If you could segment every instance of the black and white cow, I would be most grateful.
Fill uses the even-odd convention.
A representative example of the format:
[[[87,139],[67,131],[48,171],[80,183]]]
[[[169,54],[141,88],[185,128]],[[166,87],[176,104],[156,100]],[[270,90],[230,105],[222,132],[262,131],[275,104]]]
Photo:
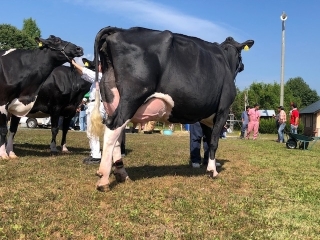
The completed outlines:
[[[40,89],[37,99],[32,109],[27,115],[29,117],[51,117],[51,127],[52,137],[50,147],[52,154],[56,154],[58,151],[56,147],[56,137],[59,131],[59,119],[61,115],[63,119],[62,135],[61,146],[62,152],[68,152],[66,145],[66,136],[68,132],[70,123],[76,112],[76,110],[84,96],[90,89],[92,83],[86,81],[81,78],[81,74],[72,67],[64,66],[57,66],[51,73]],[[16,133],[20,119],[19,117],[12,115],[10,125],[6,150],[9,156],[13,157],[15,155],[13,151],[13,139]],[[85,58],[81,59],[85,65],[91,69],[93,65],[92,62]]]
[[[8,113],[19,117],[26,116],[33,107],[38,95],[40,88],[53,69],[69,61],[75,57],[79,57],[83,55],[83,49],[75,44],[63,40],[52,35],[47,39],[38,38],[34,39],[39,43],[39,48],[34,50],[27,50],[15,49],[7,51],[0,56],[0,142],[0,158],[7,159],[11,157],[11,156],[7,154],[5,146],[7,131],[7,117]],[[14,153],[12,157],[15,157]]]
[[[217,176],[215,155],[218,145],[220,132],[228,117],[230,106],[233,102],[236,95],[235,76],[245,68],[242,63],[241,50],[251,48],[255,41],[249,40],[239,44],[230,36],[221,44],[204,41],[198,38],[174,33],[167,31],[159,31],[137,27],[126,30],[112,27],[108,27],[100,30],[95,39],[95,59],[100,58],[102,64],[103,76],[99,84],[103,103],[108,114],[104,139],[103,153],[100,166],[97,173],[100,177],[97,186],[97,190],[104,191],[109,188],[109,176],[112,166],[116,167],[114,171],[118,179],[124,181],[128,176],[119,157],[115,159],[114,146],[118,144],[121,131],[129,121],[136,122],[145,122],[153,120],[175,123],[193,123],[200,121],[213,128],[212,135],[207,136],[210,141],[210,156],[207,171],[212,178]],[[112,165],[112,155],[114,163]]]

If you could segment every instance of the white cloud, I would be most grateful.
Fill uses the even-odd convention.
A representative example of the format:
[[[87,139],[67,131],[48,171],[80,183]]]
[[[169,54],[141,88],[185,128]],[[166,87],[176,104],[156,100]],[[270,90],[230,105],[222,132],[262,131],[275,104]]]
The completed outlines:
[[[90,6],[91,9],[95,8],[95,10],[101,12],[105,11],[106,14],[118,15],[122,18],[126,18],[135,25],[160,30],[169,30],[173,32],[180,33],[201,38],[207,41],[211,41],[220,42],[224,41],[226,37],[231,36],[237,39],[237,35],[229,30],[236,31],[237,30],[226,25],[227,29],[223,26],[201,18],[184,14],[177,10],[165,5],[151,1],[145,0],[92,0],[88,1],[78,0],[74,0],[73,3]]]

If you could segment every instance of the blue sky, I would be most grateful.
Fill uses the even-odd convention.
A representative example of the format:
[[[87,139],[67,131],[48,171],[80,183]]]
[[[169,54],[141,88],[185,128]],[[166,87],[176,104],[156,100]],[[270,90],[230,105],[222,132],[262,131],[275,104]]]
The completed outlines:
[[[320,38],[319,24],[320,20],[320,1],[316,0],[184,0],[86,0],[11,0],[1,2],[0,24],[8,23],[21,29],[24,19],[32,17],[37,23],[42,32],[42,37],[46,38],[52,34],[83,47],[87,58],[92,58],[94,39],[98,31],[102,28],[108,26],[127,28],[138,26],[160,30],[168,30],[175,32],[198,37],[211,42],[221,42],[228,36],[234,37],[239,43],[251,39],[256,42],[250,51],[243,52],[243,62],[245,66],[245,70],[237,75],[236,85],[242,90],[254,82],[272,83],[276,82],[280,83],[281,69],[281,51],[282,25],[280,16],[284,10],[288,14],[285,31],[285,72],[284,77],[285,81],[295,77],[302,77],[309,86],[320,94],[319,65],[320,49],[318,45]]]

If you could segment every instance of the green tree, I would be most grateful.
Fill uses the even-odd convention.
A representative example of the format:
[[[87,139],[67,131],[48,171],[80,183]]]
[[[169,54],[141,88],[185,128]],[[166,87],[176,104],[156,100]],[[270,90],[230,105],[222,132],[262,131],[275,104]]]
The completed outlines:
[[[292,93],[290,101],[295,102],[297,103],[299,108],[301,109],[319,100],[320,98],[317,93],[316,90],[312,90],[306,82],[301,77],[297,77],[295,78],[291,78],[286,82],[285,87],[288,91]]]
[[[250,86],[248,90],[248,95],[249,105],[253,106],[256,102],[257,103],[259,104],[261,109],[275,109],[279,106],[280,92],[280,88],[279,84],[275,83],[272,84],[268,83],[269,84],[263,83],[259,83],[253,82]]]
[[[233,103],[230,109],[230,112],[234,114],[235,118],[238,120],[240,120],[241,116],[241,113],[244,111],[245,107],[245,98],[246,90],[244,91],[240,91],[237,87],[237,94]]]
[[[36,38],[34,37],[39,37],[41,36],[41,32],[36,23],[36,21],[31,18],[27,18],[29,19],[24,19],[23,23],[23,27],[21,31],[31,38],[32,39]]]
[[[37,48],[37,45],[34,39],[36,37],[40,37],[40,30],[37,26],[35,21],[30,18],[24,20],[23,29],[21,30],[9,24],[0,24],[0,50],[7,50],[12,48],[23,49],[33,49]]]

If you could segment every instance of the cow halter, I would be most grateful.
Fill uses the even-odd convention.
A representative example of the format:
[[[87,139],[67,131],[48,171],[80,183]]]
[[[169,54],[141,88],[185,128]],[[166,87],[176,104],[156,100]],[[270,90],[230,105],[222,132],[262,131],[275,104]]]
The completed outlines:
[[[70,62],[73,60],[71,59],[67,56],[67,55],[64,50],[66,47],[70,42],[67,42],[65,46],[60,49],[54,48],[55,47],[48,46],[49,48],[56,51],[60,51],[68,60]]]
[[[229,43],[225,43],[229,46],[233,47],[236,51],[238,54],[238,59],[239,61],[236,69],[234,75],[235,73],[234,78],[235,80],[237,75],[237,74],[243,70],[242,67],[243,66],[242,61],[241,51],[240,51],[233,45]]]

